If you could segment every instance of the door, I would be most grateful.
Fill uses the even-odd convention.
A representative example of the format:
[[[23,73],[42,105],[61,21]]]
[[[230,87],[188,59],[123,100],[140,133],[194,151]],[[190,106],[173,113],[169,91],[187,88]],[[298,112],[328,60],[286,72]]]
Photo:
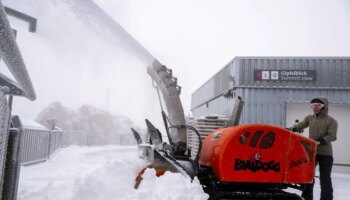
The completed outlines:
[[[346,164],[350,164],[350,155],[348,151],[350,143],[350,104],[330,104],[329,109],[329,115],[336,119],[338,123],[337,140],[332,143],[333,147],[334,155],[334,163]],[[291,127],[294,123],[295,119],[303,120],[304,117],[312,113],[309,103],[287,103],[286,114],[286,127]],[[308,136],[308,129],[305,129],[304,134],[306,136]]]

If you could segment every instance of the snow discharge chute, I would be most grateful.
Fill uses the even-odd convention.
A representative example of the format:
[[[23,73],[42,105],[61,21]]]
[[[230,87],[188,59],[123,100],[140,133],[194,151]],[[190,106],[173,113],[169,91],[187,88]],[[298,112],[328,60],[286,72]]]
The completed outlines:
[[[148,66],[147,71],[149,75],[150,75],[161,91],[163,95],[164,102],[168,111],[170,125],[176,126],[185,124],[185,120],[184,113],[181,101],[179,96],[181,92],[181,88],[177,84],[177,78],[173,77],[172,70],[160,64],[159,60],[155,60]],[[170,129],[169,136],[169,142],[177,146],[185,146],[187,138],[186,133],[186,129],[177,127],[178,128]]]

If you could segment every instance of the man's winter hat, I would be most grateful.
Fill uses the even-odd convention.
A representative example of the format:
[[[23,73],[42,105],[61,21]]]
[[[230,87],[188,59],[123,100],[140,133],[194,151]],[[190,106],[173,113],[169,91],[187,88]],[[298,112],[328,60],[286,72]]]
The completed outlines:
[[[315,99],[312,99],[310,103],[319,103],[323,104],[325,103],[321,100],[317,98],[313,98]]]

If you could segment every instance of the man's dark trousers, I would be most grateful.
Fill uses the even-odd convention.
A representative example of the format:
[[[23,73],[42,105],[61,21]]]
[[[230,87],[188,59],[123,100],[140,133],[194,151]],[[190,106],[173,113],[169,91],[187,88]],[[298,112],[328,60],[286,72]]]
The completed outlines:
[[[333,158],[332,156],[320,155],[316,155],[316,166],[319,165],[320,176],[321,196],[320,200],[333,200],[333,190],[331,178],[331,174],[333,162]],[[314,180],[313,183],[304,185],[304,189],[302,195],[302,197],[306,200],[313,200],[313,194]]]

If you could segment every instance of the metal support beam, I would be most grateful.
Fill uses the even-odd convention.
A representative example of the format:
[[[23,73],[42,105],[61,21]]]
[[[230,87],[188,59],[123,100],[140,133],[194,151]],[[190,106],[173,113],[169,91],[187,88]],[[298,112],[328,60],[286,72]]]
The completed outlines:
[[[36,95],[31,81],[25,65],[21,54],[14,37],[13,31],[10,26],[8,21],[7,16],[1,1],[0,2],[0,39],[1,37],[0,44],[0,57],[2,58],[17,82],[24,92],[26,97],[31,100],[36,100]]]
[[[14,17],[27,22],[29,23],[28,31],[31,32],[36,32],[37,20],[36,18],[30,16],[18,11],[8,7],[4,6],[4,8],[7,14]]]

